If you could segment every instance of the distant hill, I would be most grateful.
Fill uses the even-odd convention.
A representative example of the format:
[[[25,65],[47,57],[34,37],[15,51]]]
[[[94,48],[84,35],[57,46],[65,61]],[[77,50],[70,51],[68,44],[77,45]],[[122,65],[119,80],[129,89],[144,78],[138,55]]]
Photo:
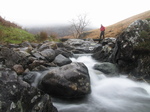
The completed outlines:
[[[115,37],[119,34],[133,22],[136,20],[141,19],[146,19],[150,18],[150,10],[145,12],[144,12],[128,18],[119,22],[116,23],[112,25],[106,27],[105,37]],[[99,29],[94,29],[96,30],[91,30],[83,33],[85,39],[86,38],[99,38],[100,33]],[[67,37],[63,37],[66,38],[73,38],[70,36],[65,36]]]
[[[50,25],[48,26],[40,26],[36,27],[38,26],[34,27],[30,27],[26,28],[28,32],[32,33],[33,34],[38,34],[43,31],[47,33],[49,35],[53,35],[53,34],[57,36],[55,37],[61,38],[62,37],[71,35],[71,32],[70,27],[72,26],[68,25],[51,25],[53,26]],[[86,28],[85,31],[88,31],[92,29],[93,28]]]
[[[13,43],[15,44],[20,43],[24,41],[33,41],[35,39],[33,34],[30,33],[24,30],[19,26],[16,24],[6,20],[0,16],[0,42],[1,44],[8,43]]]
[[[56,35],[56,37],[62,37],[68,35],[70,35],[69,28],[71,27],[68,25],[55,25],[57,26],[53,25],[52,26],[50,25],[46,26],[40,26],[36,27],[38,26],[34,27],[35,26],[26,28],[28,32],[32,33],[33,34],[39,34],[41,32],[45,32],[49,35]]]

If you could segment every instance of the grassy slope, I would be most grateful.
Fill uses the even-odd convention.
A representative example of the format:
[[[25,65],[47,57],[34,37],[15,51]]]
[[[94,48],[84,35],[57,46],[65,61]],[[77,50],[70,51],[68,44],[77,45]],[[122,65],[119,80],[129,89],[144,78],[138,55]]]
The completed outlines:
[[[22,42],[25,41],[33,41],[35,39],[33,34],[31,34],[24,30],[19,27],[13,23],[10,22],[5,20],[2,18],[0,18],[0,43],[13,43],[17,44]]]
[[[145,19],[150,18],[150,10],[145,12],[144,12],[140,14],[136,15],[121,21],[112,25],[106,27],[105,37],[115,37],[119,34],[127,27],[133,22],[136,20],[141,19]],[[99,38],[100,31],[98,30],[100,29],[96,29],[94,30],[88,31],[88,35],[84,38]]]

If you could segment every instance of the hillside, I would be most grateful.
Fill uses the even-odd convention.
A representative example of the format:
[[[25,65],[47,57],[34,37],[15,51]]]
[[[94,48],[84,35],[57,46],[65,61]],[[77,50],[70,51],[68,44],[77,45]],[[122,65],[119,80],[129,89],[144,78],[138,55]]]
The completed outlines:
[[[150,10],[145,12],[144,12],[131,17],[121,21],[112,25],[106,27],[105,37],[115,37],[119,34],[127,27],[133,22],[136,20],[141,19],[145,19],[150,18]],[[83,38],[99,38],[100,33],[99,29],[94,29],[96,30],[92,30],[84,33],[85,37]],[[69,37],[68,35],[67,39],[68,37],[70,38],[72,37]]]
[[[33,41],[35,39],[33,34],[31,34],[24,30],[19,26],[16,24],[11,22],[4,19],[0,16],[0,42],[1,44],[8,43],[20,43],[24,41]]]
[[[49,25],[51,26],[43,26],[33,27],[35,26],[26,28],[28,32],[32,33],[33,34],[38,34],[43,31],[47,33],[47,34],[51,36],[52,35],[54,35],[59,38],[66,36],[71,35],[70,28],[72,26],[68,25],[51,25],[53,26]],[[85,31],[93,30],[92,29],[92,28],[86,28]]]

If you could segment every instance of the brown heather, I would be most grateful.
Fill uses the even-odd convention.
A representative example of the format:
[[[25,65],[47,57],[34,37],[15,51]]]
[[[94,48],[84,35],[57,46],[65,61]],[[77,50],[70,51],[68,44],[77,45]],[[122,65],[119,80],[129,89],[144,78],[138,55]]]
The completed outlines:
[[[21,30],[21,27],[16,24],[6,20],[0,16],[0,24],[4,26],[9,27],[20,28]]]

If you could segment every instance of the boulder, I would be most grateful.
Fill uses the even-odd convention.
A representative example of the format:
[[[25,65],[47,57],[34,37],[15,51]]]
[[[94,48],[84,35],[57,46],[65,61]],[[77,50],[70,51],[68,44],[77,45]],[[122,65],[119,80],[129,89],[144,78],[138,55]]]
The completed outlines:
[[[47,67],[43,65],[40,65],[35,67],[31,70],[36,71],[44,71],[49,69]]]
[[[23,81],[17,77],[16,73],[10,70],[6,70],[2,71],[1,69],[0,74],[0,108],[0,112],[57,112],[57,110],[53,105],[51,101],[50,95],[42,93],[41,91],[33,87],[32,87],[27,83]]]
[[[27,41],[20,44],[22,45],[19,46],[26,47],[32,47],[31,43]]]
[[[84,40],[82,39],[69,39],[63,43],[65,48],[69,50],[74,53],[83,53],[81,54],[86,53],[92,53],[94,48],[96,45],[96,43],[91,39]]]
[[[32,53],[32,54],[35,58],[45,60],[45,57],[40,54],[39,52],[34,52],[36,53]]]
[[[69,39],[63,43],[64,45],[68,46],[72,46],[72,47],[76,46],[80,46],[83,45],[84,41],[85,40],[79,39]]]
[[[66,57],[68,58],[73,56],[73,53],[64,48],[58,48],[55,50],[56,56],[60,54],[61,54]]]
[[[135,60],[134,59],[133,55],[132,57],[133,53],[134,47],[138,45],[140,41],[144,41],[142,40],[144,39],[140,38],[140,32],[144,30],[146,31],[148,29],[146,28],[150,26],[149,25],[148,21],[144,20],[138,20],[134,22],[130,25],[128,27],[124,32],[117,37],[117,39],[113,53],[113,55],[112,55],[114,59],[112,60],[116,62],[120,60],[131,61]]]
[[[27,51],[19,51],[18,52],[21,56],[28,57],[31,55],[31,54],[27,52],[28,50],[30,49],[27,49]],[[29,52],[30,52],[31,51],[29,51]]]
[[[52,49],[46,49],[40,52],[40,54],[46,58],[46,59],[50,61],[50,62],[54,60],[55,56],[55,51]]]
[[[53,69],[48,71],[48,72],[42,79],[39,87],[44,91],[47,93],[48,93],[53,96],[63,98],[75,98],[82,97],[90,93],[91,92],[90,83],[90,79],[87,67],[82,63],[75,63],[75,62],[70,64],[62,66],[63,67],[55,68]]]
[[[24,73],[23,77],[22,78],[23,80],[31,85],[35,80],[39,73],[37,72],[29,72],[31,71]]]
[[[43,43],[39,44],[39,46],[37,48],[38,51],[42,51],[46,49],[57,49],[57,45],[56,42],[50,41],[44,41]]]
[[[100,45],[94,49],[94,52],[92,56],[93,58],[99,61],[105,62],[109,62],[110,61],[110,57],[112,53],[115,46],[116,39],[112,37],[111,38],[107,38],[103,39]]]
[[[127,29],[122,32],[117,38],[114,50],[113,51],[110,59],[112,63],[117,63],[118,67],[119,65],[120,72],[124,73],[133,74],[137,76],[144,75],[150,76],[147,74],[150,74],[149,65],[150,65],[149,60],[150,60],[149,56],[150,54],[150,50],[145,48],[148,48],[149,44],[147,43],[147,45],[145,44],[150,40],[149,36],[144,35],[143,37],[142,33],[147,34],[149,33],[150,29],[150,22],[149,22],[146,20],[138,20],[136,21],[135,21],[127,27]],[[143,64],[144,63],[146,64]]]
[[[118,70],[115,64],[114,64],[107,62],[106,62],[99,64],[95,64],[93,68],[102,72],[106,74],[107,75],[111,76],[118,75]]]
[[[102,50],[102,46],[103,48],[102,44],[98,44],[94,47],[93,52],[94,53],[95,53]]]
[[[72,61],[68,58],[64,57],[63,55],[59,54],[59,55],[55,57],[54,61],[53,61],[56,65],[61,66],[68,64],[70,64]]]
[[[1,47],[3,48],[0,48],[0,53],[1,59],[2,57],[6,66],[11,68],[12,67],[16,64],[19,64],[23,66],[24,67],[27,65],[28,61],[27,57],[25,56],[27,55],[21,55],[23,54],[16,51],[13,50],[13,49],[5,47]]]
[[[24,71],[24,69],[22,65],[17,64],[13,66],[14,71],[18,74],[22,74]]]
[[[31,64],[30,63],[28,67],[31,69],[31,70],[36,67],[42,65],[46,63],[45,61],[41,60],[34,60]]]

